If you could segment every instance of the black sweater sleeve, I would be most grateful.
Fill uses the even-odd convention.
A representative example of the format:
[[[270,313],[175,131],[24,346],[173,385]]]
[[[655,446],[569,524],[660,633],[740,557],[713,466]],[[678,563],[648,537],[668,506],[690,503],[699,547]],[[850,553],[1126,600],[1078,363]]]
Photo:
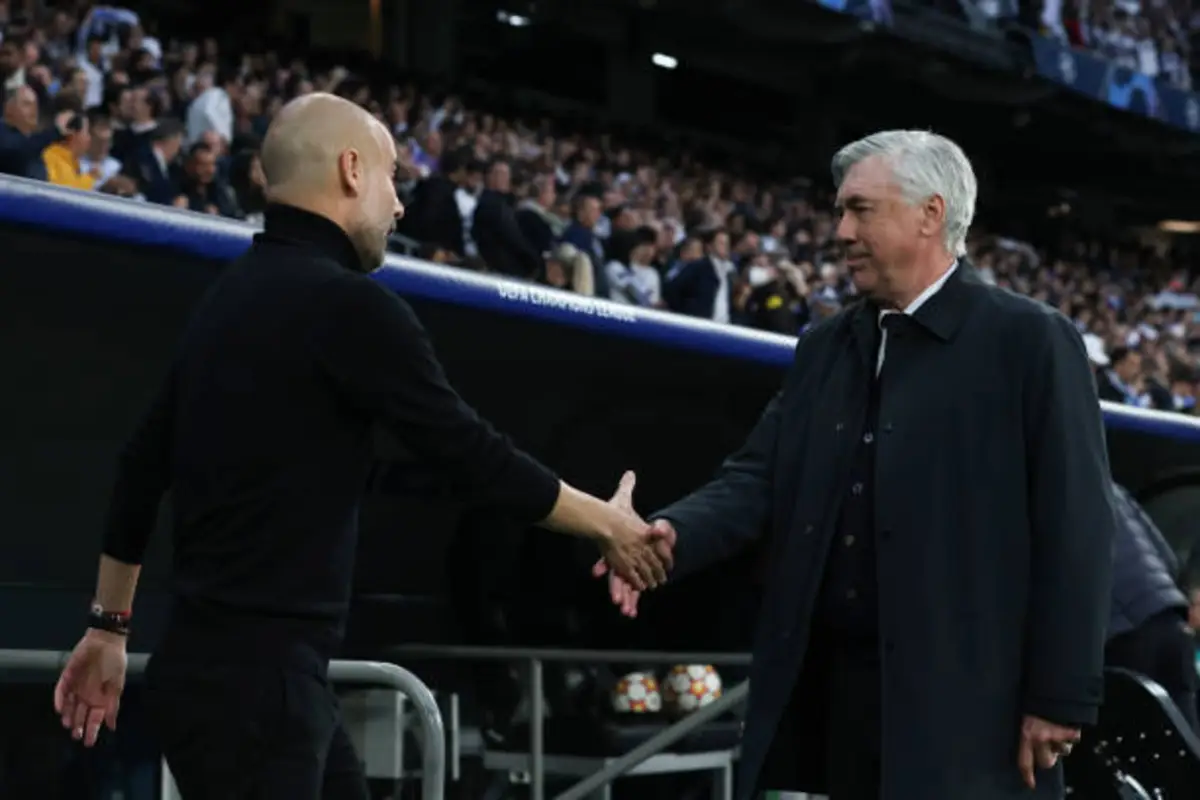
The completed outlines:
[[[175,396],[175,374],[173,369],[166,377],[156,396],[122,451],[118,460],[115,483],[105,524],[103,553],[126,564],[140,564],[156,522],[162,497],[170,485],[173,423]]]
[[[467,405],[449,384],[426,332],[408,303],[367,276],[349,275],[335,280],[317,299],[316,323],[311,329],[311,344],[319,366],[353,406],[377,420],[430,464],[447,472],[456,484],[461,484],[479,500],[503,506],[532,523],[548,517],[558,497],[559,485],[557,475],[515,446]]]

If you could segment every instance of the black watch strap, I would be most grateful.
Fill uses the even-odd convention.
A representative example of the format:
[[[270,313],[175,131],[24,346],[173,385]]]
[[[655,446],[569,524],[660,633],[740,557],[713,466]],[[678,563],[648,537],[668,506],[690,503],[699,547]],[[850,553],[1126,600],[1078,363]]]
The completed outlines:
[[[119,612],[107,611],[97,604],[93,604],[89,613],[88,628],[100,630],[128,637],[130,630],[130,624],[131,616],[130,612]]]

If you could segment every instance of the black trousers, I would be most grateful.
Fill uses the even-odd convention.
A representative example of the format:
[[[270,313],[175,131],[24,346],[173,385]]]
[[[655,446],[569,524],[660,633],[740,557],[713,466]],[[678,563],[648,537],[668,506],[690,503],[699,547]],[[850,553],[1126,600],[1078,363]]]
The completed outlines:
[[[882,678],[878,654],[869,651],[841,649],[835,646],[831,650],[826,674],[829,693],[829,713],[827,741],[827,772],[830,800],[879,800],[881,789],[882,718],[881,682]]]
[[[263,666],[214,665],[154,658],[147,670],[147,704],[153,727],[183,800],[370,800],[360,760],[343,725],[337,702],[325,678],[310,672]]]
[[[1178,610],[1170,609],[1152,617],[1133,630],[1115,637],[1106,645],[1105,658],[1106,666],[1124,668],[1141,674],[1158,683],[1170,696],[1194,731],[1199,733],[1197,700],[1196,641]]]

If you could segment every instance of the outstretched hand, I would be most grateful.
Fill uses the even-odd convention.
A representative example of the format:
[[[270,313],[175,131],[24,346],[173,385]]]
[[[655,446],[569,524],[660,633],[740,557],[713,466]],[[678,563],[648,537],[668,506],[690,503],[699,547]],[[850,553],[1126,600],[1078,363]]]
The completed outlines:
[[[637,616],[638,603],[641,593],[635,586],[610,569],[605,560],[601,559],[593,565],[592,571],[593,577],[600,578],[608,574],[610,596],[613,602],[625,616],[632,618]],[[650,527],[649,537],[654,540],[654,548],[662,560],[669,565],[673,560],[672,556],[677,537],[674,528],[667,520],[655,520]],[[633,492],[636,482],[636,475],[628,470],[623,476],[614,495],[610,498],[609,503],[624,511],[636,513],[633,506]]]

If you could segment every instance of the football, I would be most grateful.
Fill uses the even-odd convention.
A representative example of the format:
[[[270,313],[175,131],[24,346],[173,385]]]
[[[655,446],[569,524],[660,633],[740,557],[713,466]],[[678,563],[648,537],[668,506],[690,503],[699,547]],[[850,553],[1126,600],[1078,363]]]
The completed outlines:
[[[716,700],[722,693],[722,683],[719,675],[711,665],[676,665],[670,669],[664,678],[663,685],[664,702],[667,708],[674,713],[683,714],[689,713]]]
[[[662,709],[663,699],[656,676],[647,672],[634,672],[626,675],[616,682],[612,696],[613,709],[619,713],[655,713]]]

